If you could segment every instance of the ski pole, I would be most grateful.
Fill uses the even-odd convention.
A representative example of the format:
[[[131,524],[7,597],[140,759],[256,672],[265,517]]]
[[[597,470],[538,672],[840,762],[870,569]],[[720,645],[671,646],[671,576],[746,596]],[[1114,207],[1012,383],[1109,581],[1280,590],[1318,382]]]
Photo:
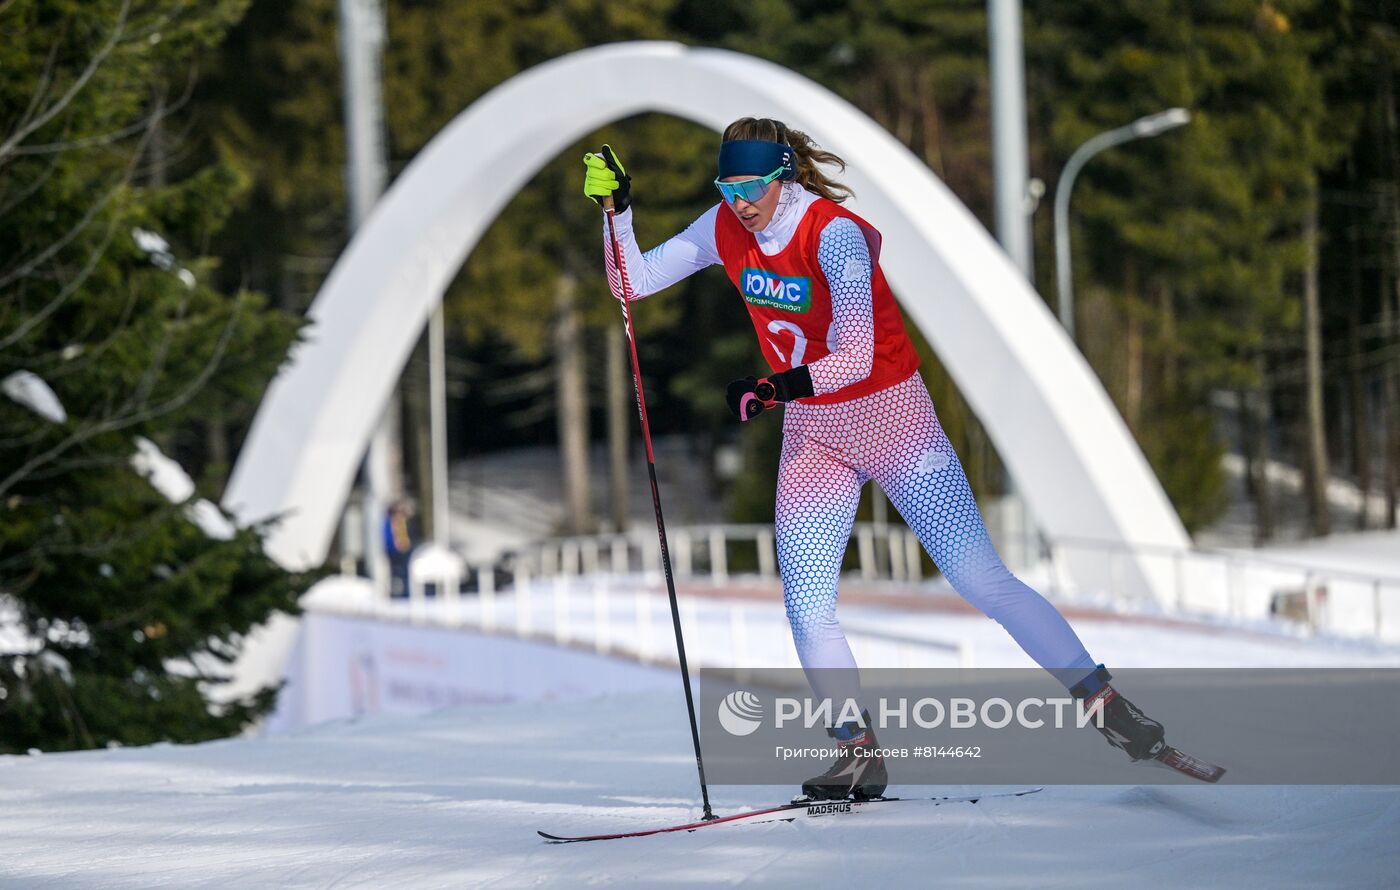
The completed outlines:
[[[675,636],[702,796],[704,821],[714,819],[709,800],[680,618],[659,492],[652,444],[634,332],[632,328],[626,278],[614,225],[615,208],[611,197],[606,197],[603,201],[614,264],[617,273],[620,302],[630,348],[631,363],[658,531],[663,569],[667,586]]]

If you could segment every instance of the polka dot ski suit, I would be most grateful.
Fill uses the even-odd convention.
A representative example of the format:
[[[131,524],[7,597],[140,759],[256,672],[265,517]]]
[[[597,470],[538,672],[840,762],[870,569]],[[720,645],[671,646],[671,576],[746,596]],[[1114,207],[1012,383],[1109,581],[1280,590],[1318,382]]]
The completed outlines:
[[[961,464],[939,422],[923,380],[917,375],[866,397],[829,405],[789,404],[785,411],[776,508],[776,538],[787,613],[799,657],[818,695],[839,702],[856,695],[855,680],[837,669],[855,669],[855,663],[836,616],[838,576],[863,485],[871,479],[878,483],[957,592],[1004,627],[1031,658],[1070,685],[1094,670],[1094,664],[1073,630],[1052,605],[1008,571],[991,542]]]
[[[1093,671],[1095,664],[1072,629],[1052,605],[1007,570],[991,542],[959,460],[942,428],[922,379],[914,372],[883,388],[845,400],[786,404],[776,503],[776,540],[786,608],[797,653],[817,696],[838,704],[860,695],[855,662],[836,615],[838,580],[863,485],[873,479],[886,494],[958,594],[1004,627],[1028,655],[1069,687]],[[835,218],[823,226],[815,259],[830,293],[833,323],[823,356],[807,363],[817,398],[848,388],[858,392],[879,355],[872,310],[872,262],[867,239],[851,219]],[[679,236],[643,255],[634,242],[630,211],[615,218],[624,261],[619,271],[605,249],[615,287],[637,300],[703,267],[723,262],[715,240],[716,216],[730,211],[716,206]],[[754,237],[765,255],[785,249],[816,196],[788,183],[772,223]]]

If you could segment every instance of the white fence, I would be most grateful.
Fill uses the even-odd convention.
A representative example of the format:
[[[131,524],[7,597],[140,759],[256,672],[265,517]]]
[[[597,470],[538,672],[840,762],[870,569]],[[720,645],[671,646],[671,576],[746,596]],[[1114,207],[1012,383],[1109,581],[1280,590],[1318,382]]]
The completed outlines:
[[[661,562],[659,537],[650,528],[630,533],[556,538],[514,552],[508,562],[516,576],[590,576],[601,572],[619,574],[660,572]],[[717,584],[730,580],[732,567],[738,566],[738,574],[777,578],[777,559],[772,525],[755,524],[688,525],[667,530],[673,573],[678,578],[706,577]],[[914,533],[903,525],[884,523],[856,523],[852,533],[857,574],[866,580],[920,581],[923,576],[923,550]]]
[[[1286,622],[1303,631],[1390,641],[1400,640],[1400,578],[1293,563],[1257,554],[1234,551],[1122,545],[1085,539],[1059,539],[1049,542],[1045,592],[1053,597],[1118,609],[1136,609],[1246,623],[1271,621]],[[498,587],[526,591],[535,579],[588,579],[600,576],[635,576],[655,585],[662,581],[660,548],[656,535],[645,529],[631,533],[550,539],[511,553],[496,566],[475,566],[481,603],[486,609]],[[679,580],[728,585],[737,578],[774,579],[779,574],[771,525],[717,524],[680,527],[668,530],[674,576]],[[906,526],[886,523],[856,523],[845,562],[848,575],[867,581],[885,580],[910,584],[925,580],[926,559],[919,541]],[[1108,567],[1098,575],[1108,578],[1103,589],[1085,589],[1076,584],[1067,565],[1087,559]],[[1154,602],[1146,589],[1135,589],[1133,579],[1144,577],[1134,566],[1159,579],[1169,578],[1170,602]]]
[[[652,664],[676,664],[677,658],[669,597],[658,579],[601,573],[585,577],[561,575],[515,583],[503,590],[487,584],[473,597],[451,592],[441,599],[412,598],[407,601],[365,603],[361,612],[433,626],[467,628],[497,635],[545,641]],[[799,668],[782,602],[778,598],[686,595],[677,597],[690,668],[713,667],[742,672],[754,668]],[[843,629],[860,664],[876,667],[943,666],[974,667],[973,651],[968,643],[913,635],[846,621]]]
[[[1126,570],[1130,560],[1137,564],[1146,563],[1171,578],[1172,601],[1158,605],[1168,613],[1214,617],[1238,623],[1278,618],[1315,632],[1383,640],[1400,640],[1400,578],[1298,563],[1259,554],[1220,550],[1139,546],[1132,548],[1093,540],[1061,539],[1050,546],[1056,591],[1072,599],[1098,600],[1109,603],[1146,599],[1146,591],[1133,590],[1125,579],[1133,576]],[[1067,560],[1087,556],[1107,561],[1109,577],[1118,579],[1112,591],[1087,591],[1078,588],[1063,568]]]

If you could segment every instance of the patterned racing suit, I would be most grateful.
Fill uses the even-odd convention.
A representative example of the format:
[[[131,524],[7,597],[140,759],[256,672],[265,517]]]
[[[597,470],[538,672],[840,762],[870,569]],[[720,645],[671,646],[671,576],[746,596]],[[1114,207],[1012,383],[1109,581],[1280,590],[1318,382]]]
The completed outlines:
[[[878,264],[879,235],[866,221],[793,183],[785,182],[773,219],[763,231],[750,235],[723,205],[715,205],[681,233],[644,254],[636,245],[630,209],[614,217],[623,269],[616,268],[610,248],[604,250],[614,293],[626,293],[633,300],[648,296],[707,266],[723,264],[748,304],[765,355],[775,372],[806,363],[815,395],[786,404],[776,500],[776,541],[786,609],[797,653],[818,698],[830,698],[837,709],[860,694],[855,662],[836,615],[837,583],[863,485],[872,479],[879,484],[957,593],[1004,627],[1033,660],[1069,687],[1093,672],[1096,664],[1056,607],[1009,572],[993,547],[961,465],[940,424]]]

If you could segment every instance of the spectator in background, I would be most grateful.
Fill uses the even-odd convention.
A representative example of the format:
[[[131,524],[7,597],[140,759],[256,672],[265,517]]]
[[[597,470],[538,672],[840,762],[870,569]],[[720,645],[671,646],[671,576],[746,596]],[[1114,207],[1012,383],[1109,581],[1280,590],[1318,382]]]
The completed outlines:
[[[408,500],[399,500],[390,505],[383,524],[384,548],[391,567],[390,586],[390,595],[397,599],[409,596],[409,566],[412,553],[416,543],[412,523],[415,513],[414,504]]]

